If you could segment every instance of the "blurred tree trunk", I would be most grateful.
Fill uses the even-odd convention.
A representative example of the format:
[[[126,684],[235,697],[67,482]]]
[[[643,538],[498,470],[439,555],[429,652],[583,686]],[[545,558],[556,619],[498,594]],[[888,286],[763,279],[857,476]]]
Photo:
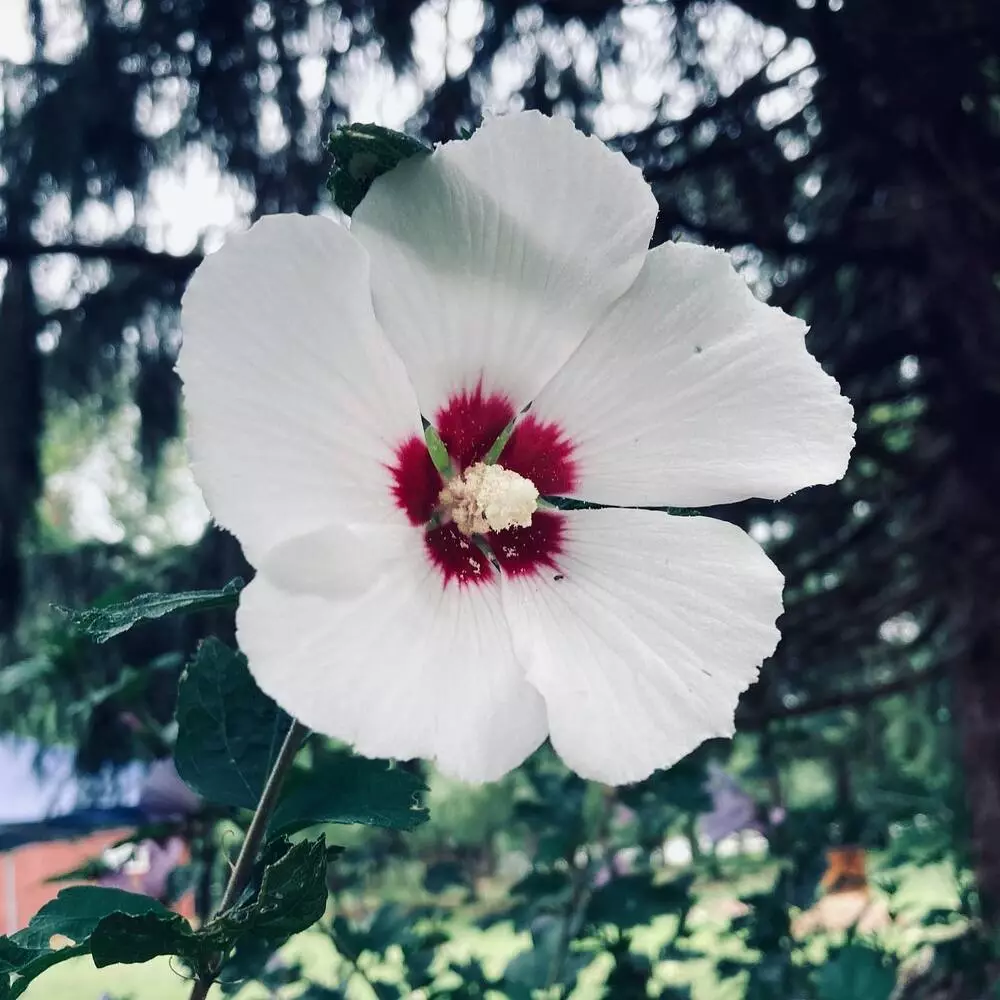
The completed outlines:
[[[941,366],[931,398],[931,418],[948,444],[949,473],[941,475],[932,508],[935,525],[927,555],[938,562],[940,583],[950,603],[954,659],[952,669],[954,716],[961,748],[972,850],[984,919],[993,930],[1000,929],[1000,286],[1000,207],[983,200],[974,183],[961,188],[951,184],[950,213],[929,216],[926,240],[932,275],[933,317],[941,324],[935,346]],[[986,179],[994,168],[985,154],[981,163],[968,155],[937,179],[938,202],[949,175]],[[930,462],[942,462],[941,455],[930,455]]]
[[[989,636],[979,635],[966,656],[961,656],[955,671],[955,713],[960,733],[965,772],[966,793],[978,887],[984,918],[993,927],[1000,927],[1000,645]]]
[[[41,420],[40,362],[35,342],[34,296],[27,261],[10,264],[5,276],[0,304],[0,634],[12,626],[20,604],[22,574],[19,553],[19,542],[25,525],[30,519],[39,486],[36,450]]]
[[[996,476],[997,429],[1000,425],[1000,398],[995,393],[982,410],[970,402],[969,422],[979,426],[966,428],[968,438],[959,447],[967,459],[959,466],[958,503],[947,534],[962,544],[965,583],[956,594],[960,644],[953,670],[954,712],[964,766],[965,790],[972,849],[983,916],[990,928],[1000,930],[1000,537],[1000,488]]]

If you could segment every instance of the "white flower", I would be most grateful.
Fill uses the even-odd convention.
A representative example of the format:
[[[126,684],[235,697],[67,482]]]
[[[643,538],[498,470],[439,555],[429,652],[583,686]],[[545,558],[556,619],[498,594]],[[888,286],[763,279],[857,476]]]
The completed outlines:
[[[610,505],[705,506],[752,497],[774,498],[842,476],[852,442],[851,406],[804,348],[804,324],[755,300],[721,251],[671,243],[647,251],[657,206],[638,169],[564,121],[526,113],[488,120],[473,136],[402,164],[375,182],[347,229],[322,217],[270,216],[205,260],[192,279],[183,304],[184,345],[180,358],[195,473],[216,519],[237,536],[258,574],[243,593],[237,619],[239,641],[261,688],[309,727],[351,743],[366,756],[433,758],[444,771],[466,780],[493,780],[518,764],[548,736],[566,763],[582,775],[611,783],[633,782],[679,759],[708,737],[732,734],[736,700],[777,642],[782,576],[753,541],[729,522],[632,509],[535,510],[534,496],[570,496]],[[422,412],[448,447],[456,477],[442,482],[423,443]],[[492,474],[477,465],[515,415],[518,423]]]

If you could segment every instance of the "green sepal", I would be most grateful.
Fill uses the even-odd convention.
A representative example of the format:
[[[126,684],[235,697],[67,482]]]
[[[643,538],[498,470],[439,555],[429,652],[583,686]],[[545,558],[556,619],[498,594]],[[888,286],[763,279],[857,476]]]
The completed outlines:
[[[359,123],[339,127],[328,138],[326,148],[333,158],[334,164],[326,184],[337,207],[347,215],[351,215],[364,198],[373,182],[379,177],[411,157],[428,154],[433,150],[420,141],[399,132],[370,123]]]
[[[424,434],[425,440],[431,460],[442,479],[446,481],[450,480],[455,473],[455,469],[446,447],[435,428],[430,423],[425,423]]]

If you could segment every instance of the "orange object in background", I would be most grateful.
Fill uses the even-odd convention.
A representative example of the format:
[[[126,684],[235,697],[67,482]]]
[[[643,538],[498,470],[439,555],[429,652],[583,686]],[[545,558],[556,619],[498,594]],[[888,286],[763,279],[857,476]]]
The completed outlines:
[[[67,871],[77,871],[93,861],[101,861],[106,870],[94,884],[142,893],[162,900],[168,896],[170,874],[191,858],[186,838],[179,832],[161,840],[146,839],[130,847],[110,848],[138,826],[176,820],[178,832],[201,809],[201,800],[181,779],[170,756],[150,761],[134,760],[117,768],[107,765],[95,774],[80,774],[76,767],[76,748],[66,745],[45,746],[28,737],[0,733],[0,933],[11,933],[26,925],[32,916],[70,882],[53,883],[46,881]],[[174,909],[188,917],[194,913],[193,901],[189,893]],[[76,884],[88,884],[86,879],[75,879]]]
[[[129,830],[102,831],[74,841],[55,841],[27,844],[0,855],[0,933],[10,934],[24,927],[41,906],[55,897],[62,888],[72,884],[95,884],[84,882],[64,882],[50,883],[45,880],[62,872],[75,869],[96,858],[118,841],[129,835]],[[190,919],[194,916],[193,895],[187,892],[172,909]],[[140,889],[138,872],[134,889]],[[187,863],[186,854],[180,863]]]
[[[818,886],[826,892],[837,892],[867,888],[866,865],[866,857],[864,847],[852,846],[829,847],[826,852],[827,868]]]
[[[818,932],[845,931],[854,926],[861,933],[873,933],[889,925],[891,921],[886,900],[872,896],[866,873],[866,851],[861,847],[852,845],[827,848],[827,868],[818,885],[824,894],[812,907],[798,915],[792,922],[792,932],[797,938]]]

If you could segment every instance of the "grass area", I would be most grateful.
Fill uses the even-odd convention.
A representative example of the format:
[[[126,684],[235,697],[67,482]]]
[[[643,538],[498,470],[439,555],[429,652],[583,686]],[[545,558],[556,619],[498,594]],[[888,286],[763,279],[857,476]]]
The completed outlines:
[[[719,984],[712,966],[721,957],[739,957],[748,954],[739,938],[728,932],[732,902],[737,895],[765,889],[774,872],[758,864],[755,871],[702,886],[689,922],[692,948],[707,955],[683,963],[655,961],[660,949],[673,933],[675,919],[666,915],[634,934],[634,948],[654,959],[654,982],[660,985],[691,983],[695,1000],[739,1000],[741,985],[735,980]],[[179,964],[161,958],[139,966],[118,966],[97,971],[88,959],[73,959],[43,975],[24,994],[25,1000],[100,1000],[107,995],[120,1000],[186,1000],[192,985],[183,978]],[[957,903],[955,880],[949,865],[937,864],[895,870],[901,882],[893,904],[901,912],[900,920],[878,933],[885,948],[904,955],[936,935],[919,924],[919,915],[934,907],[953,908]],[[489,973],[498,976],[515,955],[531,945],[529,935],[516,933],[508,923],[482,930],[470,922],[469,910],[459,908],[448,928],[451,939],[439,950],[440,967],[477,957]],[[300,961],[312,980],[332,987],[342,981],[347,969],[324,933],[308,932],[295,938],[282,952],[287,959]],[[607,956],[602,956],[583,972],[573,1000],[590,1000],[598,995],[607,971]],[[398,981],[399,972],[390,957],[389,963],[365,965],[369,974],[376,978]],[[374,995],[361,976],[354,975],[347,990],[351,1000],[370,1000]],[[817,938],[808,945],[809,958],[820,961],[830,940]],[[238,1000],[264,1000],[266,992],[252,984],[238,994]],[[222,1000],[222,991],[215,989],[211,1000]]]
[[[79,958],[68,961],[44,974],[27,988],[23,995],[26,1000],[99,1000],[106,995],[122,1000],[129,997],[139,1000],[186,1000],[192,987],[173,968],[169,959],[156,959],[139,966],[118,966],[97,970],[89,959]],[[221,991],[213,991],[212,1000],[222,1000]]]

